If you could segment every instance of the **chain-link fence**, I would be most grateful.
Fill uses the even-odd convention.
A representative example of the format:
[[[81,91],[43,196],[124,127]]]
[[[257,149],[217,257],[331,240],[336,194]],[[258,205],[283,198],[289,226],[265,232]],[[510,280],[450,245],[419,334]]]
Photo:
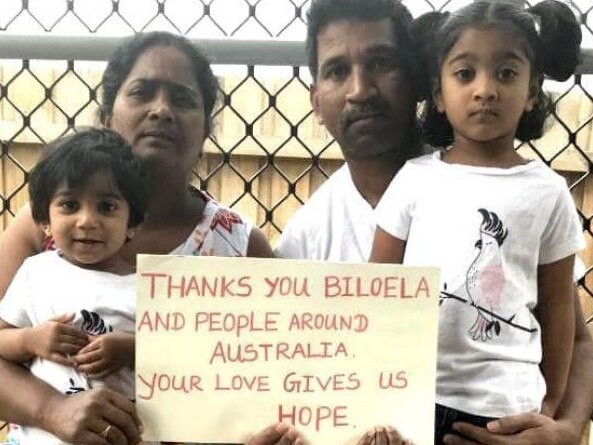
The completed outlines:
[[[343,161],[338,147],[312,117],[308,91],[310,80],[304,61],[305,16],[310,0],[0,0],[0,233],[27,199],[26,188],[27,174],[37,159],[44,144],[77,126],[96,124],[97,99],[100,95],[100,78],[109,54],[124,35],[150,30],[168,30],[199,40],[215,63],[214,69],[221,82],[221,99],[217,108],[215,136],[206,144],[205,155],[195,173],[202,187],[226,204],[233,206],[257,222],[273,242],[293,213]],[[593,209],[593,0],[573,0],[568,2],[581,21],[584,37],[585,60],[578,74],[565,83],[545,82],[556,98],[557,106],[550,130],[542,140],[519,148],[523,156],[541,158],[567,178],[581,215],[588,246],[582,257],[589,271],[580,284],[587,315],[593,314]],[[458,9],[470,0],[404,0],[414,16],[435,9]]]
[[[200,40],[215,63],[215,71],[221,81],[221,98],[217,110],[215,135],[206,145],[206,154],[195,173],[202,187],[222,201],[235,207],[257,222],[274,242],[291,215],[342,162],[339,148],[313,120],[308,99],[309,74],[304,64],[305,15],[309,5],[306,0],[3,0],[0,4],[0,224],[1,231],[26,200],[27,173],[35,162],[44,144],[77,126],[96,124],[97,99],[100,94],[100,77],[108,56],[123,35],[159,29],[180,33]],[[585,58],[578,74],[565,83],[545,82],[556,98],[557,109],[546,137],[534,144],[527,144],[519,149],[524,156],[542,158],[567,178],[582,217],[589,249],[581,256],[589,270],[587,278],[582,280],[583,295],[593,296],[593,173],[593,2],[589,0],[570,0],[569,4],[578,16],[583,28]],[[404,0],[415,16],[434,9],[458,9],[470,0]]]
[[[168,30],[199,39],[215,63],[215,72],[220,77],[222,90],[217,113],[215,136],[207,144],[205,157],[196,172],[203,188],[258,222],[273,242],[291,215],[342,161],[339,148],[312,119],[308,96],[309,75],[304,63],[303,38],[305,34],[305,16],[310,2],[303,0],[45,0],[1,0],[0,5],[0,161],[1,229],[7,224],[26,199],[27,173],[35,162],[44,144],[77,126],[96,124],[97,98],[100,94],[100,77],[108,56],[123,35],[150,30]],[[563,84],[547,82],[546,86],[555,94],[558,109],[545,139],[519,148],[523,156],[539,156],[567,177],[583,219],[583,225],[590,248],[582,256],[588,268],[593,264],[593,239],[591,222],[593,214],[593,179],[591,172],[593,145],[593,3],[589,0],[571,0],[570,5],[581,21],[584,37],[585,61],[578,75]],[[470,0],[403,1],[415,16],[434,9],[458,9]],[[583,279],[584,292],[593,296],[593,271],[591,283]]]

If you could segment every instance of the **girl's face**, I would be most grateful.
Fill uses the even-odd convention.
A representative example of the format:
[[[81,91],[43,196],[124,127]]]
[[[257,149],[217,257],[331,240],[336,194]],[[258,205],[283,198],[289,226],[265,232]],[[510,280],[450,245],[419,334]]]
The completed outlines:
[[[453,128],[455,140],[454,145],[464,141],[478,143],[499,141],[502,147],[512,146],[515,133],[520,119],[524,112],[532,110],[537,86],[531,79],[531,65],[520,43],[513,32],[490,26],[477,28],[470,27],[463,31],[455,45],[450,50],[441,66],[440,81],[440,88],[435,91],[434,98],[438,111],[445,113]]]
[[[187,174],[198,160],[205,136],[205,120],[203,99],[189,60],[182,52],[171,46],[156,46],[148,49],[140,55],[125,81],[120,88],[114,103],[112,114],[108,120],[107,126],[116,131],[132,145],[135,153],[144,159],[156,161],[160,165],[169,165],[180,175]]]
[[[128,238],[133,236],[135,230],[128,227],[129,217],[129,207],[127,202],[121,195],[111,174],[104,171],[98,171],[89,178],[86,185],[80,190],[69,189],[64,183],[57,189],[49,205],[49,223],[43,226],[47,236],[51,236],[64,258],[76,265],[93,269],[109,271],[117,262],[117,253]]]

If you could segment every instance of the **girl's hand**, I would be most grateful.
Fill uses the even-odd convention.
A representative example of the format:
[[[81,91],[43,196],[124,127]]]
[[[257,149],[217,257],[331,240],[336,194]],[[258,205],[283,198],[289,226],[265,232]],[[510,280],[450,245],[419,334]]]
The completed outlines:
[[[93,379],[99,379],[107,376],[126,366],[133,367],[134,359],[134,334],[117,331],[97,336],[87,335],[89,344],[80,350],[77,355],[71,358],[76,362],[78,370]]]
[[[385,427],[376,427],[368,431],[363,436],[358,442],[357,445],[414,445],[413,442],[403,438],[399,432],[394,428],[390,426]]]
[[[65,314],[56,317],[36,327],[28,328],[24,338],[24,348],[32,355],[71,367],[76,365],[74,361],[69,357],[76,354],[88,344],[87,336],[76,327],[69,323],[74,319],[75,314]]]

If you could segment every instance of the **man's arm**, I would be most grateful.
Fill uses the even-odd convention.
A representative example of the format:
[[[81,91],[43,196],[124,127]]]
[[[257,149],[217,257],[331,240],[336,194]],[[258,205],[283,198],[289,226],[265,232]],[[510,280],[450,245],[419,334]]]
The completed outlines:
[[[122,395],[105,388],[94,389],[70,396],[66,396],[58,392],[48,384],[33,376],[27,369],[0,359],[0,418],[5,420],[23,425],[34,426],[52,433],[64,441],[91,445],[106,443],[100,434],[107,424],[112,425],[110,436],[112,443],[135,445],[140,442],[139,423],[134,404]]]
[[[593,411],[593,380],[591,376],[593,372],[593,343],[586,326],[578,296],[575,308],[575,342],[567,388],[554,420],[537,413],[526,413],[513,416],[508,416],[489,424],[489,429],[481,428],[463,423],[457,424],[453,427],[472,440],[463,439],[457,436],[447,435],[444,442],[450,445],[575,445],[579,443],[584,428]]]

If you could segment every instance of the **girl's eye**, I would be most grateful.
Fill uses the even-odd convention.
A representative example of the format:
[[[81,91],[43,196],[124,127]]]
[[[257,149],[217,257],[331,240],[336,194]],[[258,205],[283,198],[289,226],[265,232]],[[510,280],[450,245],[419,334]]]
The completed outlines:
[[[470,81],[473,77],[473,72],[471,69],[467,68],[461,68],[463,69],[459,69],[454,72],[455,77],[461,81],[464,82]]]

